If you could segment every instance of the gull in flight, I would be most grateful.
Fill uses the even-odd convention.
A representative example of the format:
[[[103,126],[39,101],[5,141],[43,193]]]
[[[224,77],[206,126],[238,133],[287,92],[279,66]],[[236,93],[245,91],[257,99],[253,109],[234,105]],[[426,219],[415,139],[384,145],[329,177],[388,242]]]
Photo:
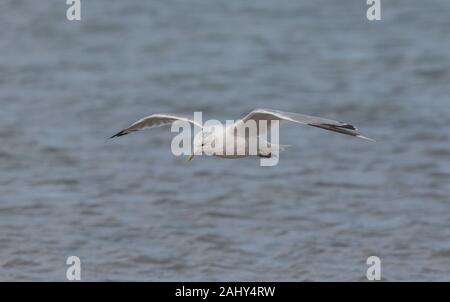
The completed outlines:
[[[111,137],[112,138],[123,136],[142,129],[168,125],[178,121],[188,122],[193,125],[201,128],[201,130],[194,138],[194,152],[187,159],[191,160],[195,154],[200,154],[204,153],[225,158],[238,158],[253,155],[270,158],[273,154],[278,154],[277,151],[284,148],[280,145],[263,140],[266,144],[259,144],[255,153],[251,153],[249,146],[252,139],[258,138],[262,135],[266,134],[275,121],[287,121],[319,128],[371,141],[375,141],[360,134],[357,128],[350,124],[323,118],[301,114],[268,109],[256,109],[251,112],[241,119],[232,124],[225,127],[217,127],[203,126],[190,116],[175,114],[152,114],[137,121]],[[234,153],[230,155],[224,151],[223,153],[216,153],[217,149],[211,150],[214,144],[218,144],[219,140],[224,149],[230,142],[235,146],[243,148],[244,153]],[[256,131],[252,132],[244,129],[252,120],[256,126]],[[263,127],[261,122],[269,123],[267,127]],[[240,132],[240,128],[244,130]]]

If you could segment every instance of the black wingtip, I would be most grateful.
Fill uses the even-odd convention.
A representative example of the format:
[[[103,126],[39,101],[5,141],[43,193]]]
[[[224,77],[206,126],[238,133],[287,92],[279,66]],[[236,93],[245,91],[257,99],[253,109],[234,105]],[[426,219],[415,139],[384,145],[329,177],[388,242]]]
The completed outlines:
[[[336,127],[338,127],[347,129],[357,131],[358,129],[354,126],[350,124],[345,123],[342,125]]]
[[[118,137],[123,136],[127,134],[127,132],[123,131],[121,131],[116,134],[110,137],[110,139],[112,139]]]

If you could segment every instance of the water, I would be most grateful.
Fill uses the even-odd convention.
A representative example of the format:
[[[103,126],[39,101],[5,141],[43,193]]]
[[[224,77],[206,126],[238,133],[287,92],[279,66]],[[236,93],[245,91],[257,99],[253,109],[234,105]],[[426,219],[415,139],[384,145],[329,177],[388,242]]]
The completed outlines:
[[[82,22],[69,22],[65,19],[66,1],[33,1],[3,0],[0,5],[0,281],[65,281],[66,257],[76,255],[82,260],[82,280],[167,281],[325,281],[366,280],[366,258],[374,254],[382,259],[382,280],[395,281],[418,280],[450,281],[450,155],[449,142],[450,108],[449,1],[382,1],[382,21],[369,23],[365,18],[365,1],[213,1],[205,0],[175,1],[82,1]],[[159,128],[107,142],[106,138],[140,117],[157,112],[185,113],[203,112],[204,118],[235,119],[260,106],[352,122],[366,135],[379,141],[375,144],[316,129],[282,124],[281,143],[293,145],[282,155],[278,167],[260,167],[258,159],[229,160],[197,157],[191,163],[170,153],[171,134],[169,128]]]

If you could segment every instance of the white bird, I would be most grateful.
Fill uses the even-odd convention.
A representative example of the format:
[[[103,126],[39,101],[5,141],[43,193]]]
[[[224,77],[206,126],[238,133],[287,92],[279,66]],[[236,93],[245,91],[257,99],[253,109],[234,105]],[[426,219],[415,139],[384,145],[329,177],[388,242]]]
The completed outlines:
[[[266,144],[258,144],[256,154],[250,152],[249,146],[252,139],[258,138],[261,140],[260,136],[266,134],[267,130],[272,126],[273,121],[288,121],[324,129],[331,131],[372,141],[375,141],[360,134],[357,128],[350,124],[323,118],[301,114],[268,109],[255,109],[244,117],[228,127],[205,127],[189,116],[176,114],[153,114],[139,120],[111,137],[112,138],[123,136],[138,130],[172,124],[177,121],[181,121],[188,122],[201,128],[201,130],[194,139],[194,152],[189,156],[188,160],[192,159],[194,155],[204,153],[226,158],[237,158],[252,155],[256,155],[262,157],[270,157],[278,152],[282,146],[262,140]],[[224,151],[223,153],[217,152],[217,149],[212,150],[212,146],[219,144],[225,148],[229,143],[234,143],[237,148],[241,147],[246,151],[243,153],[229,155]],[[247,126],[249,121],[254,121],[257,128],[255,133],[247,132],[242,128]],[[259,126],[261,121],[267,121],[267,128]],[[242,129],[245,131],[239,133]]]

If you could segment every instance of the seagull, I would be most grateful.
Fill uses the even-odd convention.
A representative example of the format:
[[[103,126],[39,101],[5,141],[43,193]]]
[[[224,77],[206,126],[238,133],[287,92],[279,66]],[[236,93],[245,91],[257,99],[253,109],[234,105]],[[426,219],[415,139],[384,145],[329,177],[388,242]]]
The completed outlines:
[[[191,160],[195,154],[202,154],[202,152],[207,154],[225,158],[239,158],[251,155],[255,155],[269,158],[273,155],[278,154],[278,150],[284,150],[283,146],[278,144],[272,143],[260,138],[264,143],[258,145],[256,154],[250,152],[249,146],[252,139],[259,138],[263,135],[267,135],[268,130],[274,125],[274,122],[285,121],[306,125],[327,130],[346,135],[355,137],[374,142],[375,140],[361,135],[356,127],[348,123],[336,121],[329,119],[302,114],[269,109],[257,109],[252,111],[244,117],[233,124],[223,127],[218,127],[204,126],[190,116],[177,114],[167,114],[159,113],[150,115],[135,122],[128,127],[110,137],[112,138],[120,137],[142,129],[162,126],[171,124],[178,121],[187,122],[202,129],[194,138],[194,153],[188,156],[188,160]],[[221,143],[224,149],[227,144],[233,143],[236,144],[237,148],[242,147],[245,153],[231,154],[217,152],[217,149],[212,150],[214,145]],[[256,133],[247,132],[243,128],[247,126],[252,121],[256,126]],[[263,127],[261,122],[266,122],[267,126]],[[240,134],[239,130],[244,130]]]

